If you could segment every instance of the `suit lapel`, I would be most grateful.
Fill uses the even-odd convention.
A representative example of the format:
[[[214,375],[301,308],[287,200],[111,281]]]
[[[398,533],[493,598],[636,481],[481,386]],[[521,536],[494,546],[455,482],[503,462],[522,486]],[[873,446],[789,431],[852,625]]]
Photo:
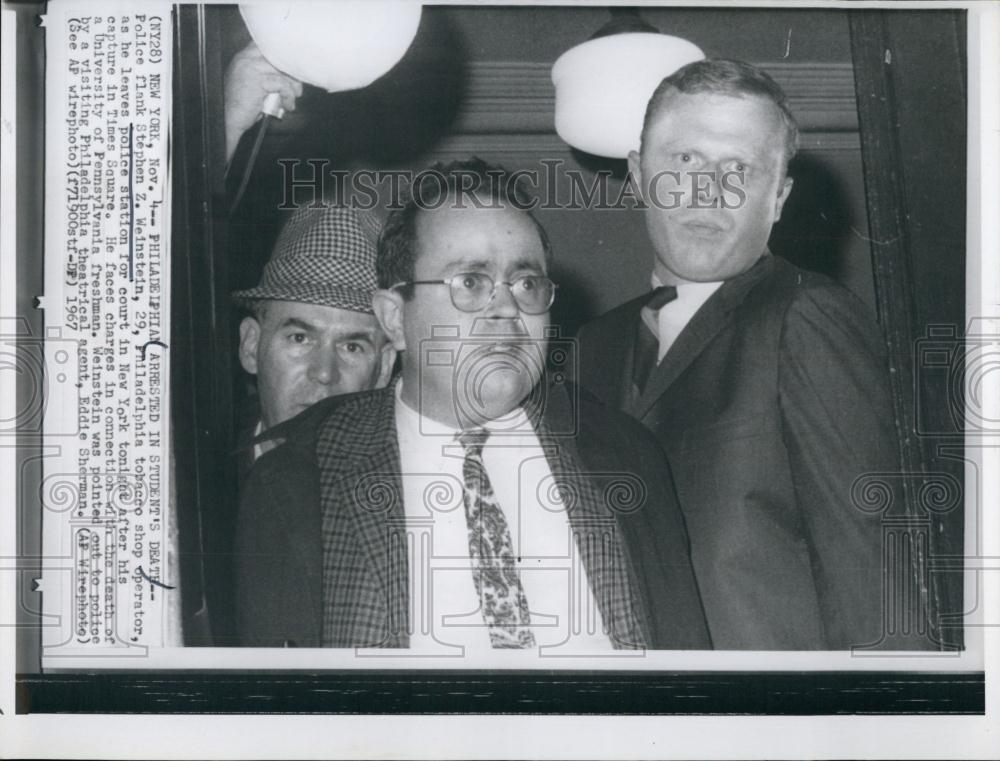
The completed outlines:
[[[581,350],[590,352],[590,357],[581,357],[581,364],[586,366],[587,388],[609,406],[620,408],[628,402],[630,392],[636,342],[635,326],[648,293],[616,308],[606,323],[601,326],[601,334],[582,342]]]
[[[254,446],[253,441],[256,427],[260,421],[260,409],[255,396],[243,403],[238,411],[233,454],[237,476],[237,484],[241,484],[248,474],[254,463]]]
[[[768,253],[748,271],[724,283],[701,307],[680,334],[658,366],[653,371],[635,410],[635,416],[641,420],[645,417],[660,398],[711,342],[728,322],[733,309],[741,303],[754,285],[766,276],[773,268],[773,258]]]
[[[378,591],[376,600],[351,599],[348,606],[358,611],[356,626],[350,639],[356,642],[382,642],[387,646],[407,646],[408,569],[405,538],[405,515],[394,410],[395,396],[391,386],[378,392],[373,405],[357,405],[352,414],[338,420],[336,430],[327,429],[319,448],[321,453],[321,473],[336,473],[336,479],[323,483],[324,509],[345,517],[354,530],[349,532],[363,550]],[[352,589],[325,589],[325,598],[364,594],[367,586],[362,584]],[[366,617],[363,611],[380,610],[384,607],[388,615],[388,633],[385,621],[380,616]],[[341,569],[337,557],[325,557],[323,566],[348,572],[352,569]],[[325,554],[336,553],[337,549],[326,542]]]
[[[592,592],[615,647],[630,647],[641,646],[649,641],[644,604],[633,583],[621,528],[617,523],[615,511],[610,509],[592,477],[581,469],[583,461],[572,437],[552,435],[552,430],[566,430],[567,416],[574,414],[565,395],[552,393],[550,388],[544,418],[537,422],[537,433],[553,476],[562,494],[571,496],[567,504],[567,513],[581,560],[586,571]]]

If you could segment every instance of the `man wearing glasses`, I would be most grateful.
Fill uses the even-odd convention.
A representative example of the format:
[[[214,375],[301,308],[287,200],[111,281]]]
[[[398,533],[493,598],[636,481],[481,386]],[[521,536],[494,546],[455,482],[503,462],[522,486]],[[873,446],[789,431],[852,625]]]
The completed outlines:
[[[544,655],[606,655],[650,648],[706,648],[709,642],[688,553],[687,538],[664,457],[641,425],[580,395],[572,385],[547,382],[545,364],[552,337],[548,313],[557,291],[548,274],[552,251],[511,174],[474,160],[437,168],[414,186],[406,206],[390,215],[379,243],[374,313],[403,361],[399,380],[386,389],[329,399],[274,432],[286,442],[262,457],[250,478],[242,524],[255,529],[241,537],[238,607],[242,643],[255,646],[394,647],[444,657],[503,649]],[[308,504],[317,539],[308,547],[289,544],[279,520],[267,520],[268,504]]]

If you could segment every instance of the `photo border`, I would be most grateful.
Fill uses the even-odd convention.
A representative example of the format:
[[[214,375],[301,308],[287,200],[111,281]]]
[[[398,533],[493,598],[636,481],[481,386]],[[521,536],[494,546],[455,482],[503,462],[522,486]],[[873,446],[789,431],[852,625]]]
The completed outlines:
[[[360,714],[488,713],[671,714],[742,714],[796,716],[823,714],[985,714],[987,706],[985,670],[971,673],[874,672],[600,672],[596,675],[583,672],[467,673],[460,671],[387,672],[376,669],[362,679],[354,672],[234,674],[230,672],[76,672],[72,674],[19,674],[14,681],[17,693],[16,713],[241,713],[245,712],[282,713],[322,712]],[[996,220],[981,231],[977,214],[997,197],[995,190],[981,194],[986,181],[970,172],[968,247],[970,282],[967,300],[986,310],[997,310],[997,292],[991,291],[989,275],[997,276],[997,261],[979,259],[984,240],[996,242]],[[988,480],[980,496],[986,505],[996,489],[996,453],[966,440],[969,450],[978,450]],[[970,120],[970,167],[980,146],[985,164],[996,163],[996,147],[972,143],[978,124]],[[978,61],[993,59],[970,43],[970,93],[978,83],[980,98],[987,85],[972,76],[974,52]],[[997,632],[987,624],[983,644],[988,671],[996,667],[989,645],[996,644]],[[481,700],[486,709],[447,707],[458,702],[455,691],[466,700]],[[979,22],[994,23],[991,37],[996,38],[996,8],[975,14]],[[986,600],[998,589],[996,579],[982,573]],[[984,513],[983,534],[996,529],[996,516]],[[916,8],[957,7],[935,3],[904,3],[893,5]],[[596,710],[598,700],[607,700],[622,710]],[[888,702],[888,711],[871,710],[875,700]],[[970,12],[969,41],[974,44],[972,8],[962,3]],[[844,3],[823,3],[807,7],[847,7]],[[861,3],[850,7],[886,7],[886,3]],[[389,700],[394,707],[378,708],[382,700]],[[973,277],[977,265],[985,277]],[[983,313],[983,319],[997,319],[993,314]],[[978,30],[985,39],[991,32]]]

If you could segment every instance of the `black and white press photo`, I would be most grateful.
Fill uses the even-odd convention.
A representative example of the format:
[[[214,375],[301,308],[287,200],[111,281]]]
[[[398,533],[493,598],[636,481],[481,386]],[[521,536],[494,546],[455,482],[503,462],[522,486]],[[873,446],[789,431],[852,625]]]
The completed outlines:
[[[422,4],[413,0],[196,4],[54,1],[4,4],[2,359],[9,480],[9,648],[18,697],[3,713],[189,713],[691,715],[986,714],[985,673],[996,634],[992,485],[996,337],[991,166],[996,160],[996,103],[987,96],[996,4]],[[721,732],[700,746],[681,724],[675,750],[636,744],[635,752],[719,755],[736,736]],[[893,752],[890,735],[831,753]],[[949,750],[977,758],[980,729]],[[766,736],[741,747],[766,755]]]

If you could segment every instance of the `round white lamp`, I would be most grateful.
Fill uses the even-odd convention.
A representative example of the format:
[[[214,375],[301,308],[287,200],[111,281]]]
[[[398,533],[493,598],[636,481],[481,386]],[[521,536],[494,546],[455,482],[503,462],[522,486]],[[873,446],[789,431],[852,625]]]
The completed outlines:
[[[265,57],[274,67],[296,79],[331,92],[345,91],[365,87],[387,72],[402,58],[415,36],[421,15],[421,4],[410,0],[337,0],[333,2],[272,2],[241,5],[240,12],[251,35]]]
[[[592,38],[562,54],[552,68],[552,80],[556,90],[555,111],[555,128],[559,136],[571,146],[595,155],[613,158],[626,158],[629,152],[639,148],[642,124],[648,101],[662,79],[687,64],[706,57],[697,46],[683,39],[662,34],[636,17],[634,23],[611,22]]]

